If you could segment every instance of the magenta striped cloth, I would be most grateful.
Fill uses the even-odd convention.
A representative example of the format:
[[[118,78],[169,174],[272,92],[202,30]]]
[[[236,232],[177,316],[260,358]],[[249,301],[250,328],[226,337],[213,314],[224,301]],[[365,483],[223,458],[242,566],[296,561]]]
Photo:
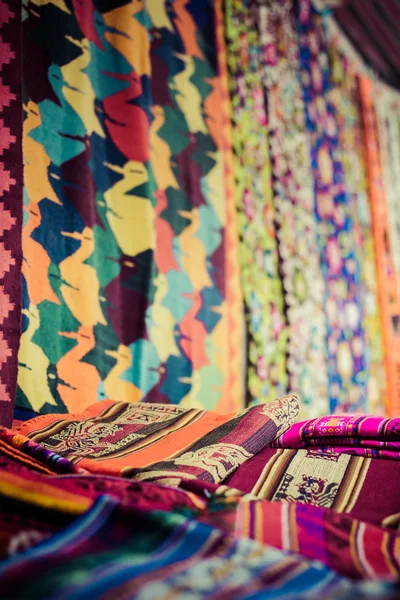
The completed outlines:
[[[322,448],[326,452],[332,452],[392,459],[400,459],[400,418],[388,418],[366,415],[332,415],[300,422],[293,425],[270,445],[272,447],[279,448],[302,449],[312,447]]]

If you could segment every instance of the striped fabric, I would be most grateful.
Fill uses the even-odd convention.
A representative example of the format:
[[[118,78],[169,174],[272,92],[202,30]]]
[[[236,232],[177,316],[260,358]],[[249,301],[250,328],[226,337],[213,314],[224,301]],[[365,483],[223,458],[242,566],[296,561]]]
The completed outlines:
[[[244,499],[221,487],[209,500],[207,508],[191,507],[184,492],[150,484],[118,496],[116,478],[96,478],[100,491],[90,493],[92,501],[88,511],[83,482],[86,477],[79,476],[81,492],[71,486],[68,497],[64,478],[50,478],[40,474],[29,474],[27,467],[9,471],[9,485],[0,490],[0,521],[15,524],[1,528],[0,543],[3,559],[0,563],[0,589],[4,599],[105,599],[109,598],[166,599],[235,598],[310,599],[323,597],[329,599],[371,598],[382,600],[396,597],[396,591],[387,580],[393,579],[398,565],[388,548],[396,547],[397,534],[381,533],[379,529],[349,520],[345,528],[333,520],[330,513]],[[373,575],[380,578],[380,582],[356,583],[348,579],[368,579]],[[298,556],[293,551],[320,556],[323,562]],[[27,497],[27,481],[37,492],[36,496]],[[328,562],[349,577],[333,572]],[[3,476],[6,470],[0,459],[0,471]],[[114,486],[113,495],[102,495]],[[140,502],[147,494],[147,503]],[[165,506],[159,504],[164,496]],[[30,522],[23,518],[30,514]],[[265,544],[285,549],[275,549]]]
[[[369,416],[334,415],[300,422],[294,425],[271,444],[273,447],[286,448],[323,448],[325,452],[337,452],[400,460],[400,418],[389,418]]]
[[[139,480],[157,481],[175,485],[183,478],[198,479],[214,483],[220,483],[241,464],[256,454],[290,426],[297,417],[299,406],[297,399],[293,395],[262,405],[256,406],[236,415],[221,415],[203,410],[187,409],[175,405],[137,404],[106,401],[92,406],[83,415],[46,415],[23,424],[18,432],[56,454],[63,456],[76,466],[94,473],[121,475]]]

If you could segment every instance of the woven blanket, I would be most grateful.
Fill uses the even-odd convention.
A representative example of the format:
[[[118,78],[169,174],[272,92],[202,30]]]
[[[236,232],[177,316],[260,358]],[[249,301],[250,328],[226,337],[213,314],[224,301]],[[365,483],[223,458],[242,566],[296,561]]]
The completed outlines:
[[[332,509],[336,512],[349,514],[358,519],[382,526],[395,526],[399,523],[400,473],[400,462],[392,460],[383,461],[375,458],[332,452],[325,452],[321,447],[302,449],[280,449],[266,448],[235,471],[226,481],[226,485],[266,500],[302,504]]]
[[[360,416],[353,416],[349,415],[339,416],[334,415],[305,421],[297,423],[281,435],[272,443],[272,447],[299,449],[299,448],[320,447],[326,453],[336,452],[364,456],[384,458],[400,460],[400,418],[387,418],[364,415]]]
[[[135,404],[107,401],[95,404],[82,415],[50,415],[31,420],[20,427],[19,433],[54,453],[62,456],[75,466],[93,473],[121,475],[138,480],[156,481],[175,486],[183,478],[204,480],[213,483],[220,483],[240,465],[259,452],[294,422],[299,410],[297,398],[290,396],[264,405],[256,406],[236,415],[219,415],[213,412],[170,405]]]
[[[377,582],[365,584],[349,581],[320,562],[308,560],[291,552],[274,549],[249,537],[276,538],[279,530],[291,532],[287,550],[293,539],[292,523],[304,539],[304,551],[318,553],[321,549],[321,534],[317,544],[310,544],[310,518],[302,531],[299,515],[287,522],[274,508],[283,506],[260,501],[248,501],[222,489],[210,498],[208,510],[193,510],[184,501],[184,493],[151,484],[134,484],[144,490],[154,488],[160,496],[174,493],[176,508],[180,501],[185,513],[169,510],[151,509],[152,502],[139,506],[139,495],[131,494],[131,503],[123,503],[115,497],[99,495],[86,512],[82,495],[71,491],[68,497],[59,493],[63,478],[47,476],[34,472],[29,477],[32,491],[36,487],[36,494],[28,498],[26,485],[17,471],[9,474],[8,494],[0,490],[1,521],[10,523],[8,530],[3,528],[0,538],[4,558],[0,563],[0,586],[2,598],[47,599],[138,598],[142,599],[193,598],[320,598],[345,599],[353,597],[383,599],[395,598],[395,591],[389,583]],[[393,579],[395,573],[388,574],[384,567],[382,539],[374,539],[367,526],[365,537],[370,543],[366,558],[374,564],[367,575]],[[359,555],[344,552],[334,535],[328,542],[338,549],[320,554],[327,560],[337,561],[343,552],[349,574]],[[54,504],[55,495],[71,502]],[[393,531],[390,547],[397,548]],[[78,511],[70,510],[74,499]],[[112,481],[124,481],[117,478],[108,478]],[[25,476],[29,468],[22,467]],[[67,481],[78,476],[66,476]],[[254,530],[248,526],[258,524]],[[217,525],[205,521],[216,521]]]
[[[296,552],[311,559],[319,560],[337,572],[353,579],[388,580],[398,581],[400,570],[400,532],[381,527],[355,519],[348,515],[340,514],[335,511],[308,505],[271,502],[260,500],[248,495],[244,496],[239,492],[222,485],[215,495],[209,499],[207,510],[199,514],[198,519],[231,532],[238,536],[247,537],[275,547]]]
[[[107,476],[79,475],[47,476],[20,462],[20,457],[11,458],[0,450],[0,544],[2,557],[33,547],[40,541],[69,525],[76,516],[83,515],[101,496],[113,497],[124,509],[151,513],[155,511],[172,511],[223,530],[238,537],[246,537],[277,548],[301,553],[311,559],[316,559],[343,575],[355,579],[364,578],[395,579],[400,572],[399,555],[399,532],[382,528],[356,520],[349,516],[312,506],[290,505],[256,499],[231,488],[194,480],[183,480],[180,489]]]

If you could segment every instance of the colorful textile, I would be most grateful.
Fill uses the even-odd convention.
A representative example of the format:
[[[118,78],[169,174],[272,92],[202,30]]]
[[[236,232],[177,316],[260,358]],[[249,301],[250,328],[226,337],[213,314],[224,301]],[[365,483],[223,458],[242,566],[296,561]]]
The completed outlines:
[[[238,537],[247,537],[283,549],[301,553],[310,558],[319,560],[327,566],[353,579],[396,579],[400,570],[398,532],[383,529],[357,521],[348,516],[309,505],[304,506],[262,501],[233,489],[195,480],[183,480],[181,490],[113,477],[82,475],[47,476],[22,463],[19,456],[11,458],[0,449],[0,521],[5,524],[0,533],[1,554],[14,556],[10,562],[0,562],[0,573],[13,571],[8,567],[19,563],[30,570],[36,562],[28,549],[35,546],[40,554],[44,546],[37,546],[42,540],[70,525],[72,517],[85,513],[88,506],[105,495],[119,503],[118,512],[122,511],[121,527],[133,528],[132,535],[146,544],[148,539],[145,531],[136,529],[151,514],[153,539],[163,535],[165,521],[158,519],[157,511],[171,511],[164,519],[182,523],[182,514],[191,521],[184,521],[193,531],[200,521]],[[123,541],[108,531],[96,548],[82,543],[88,556],[93,556],[93,562],[108,555],[104,543],[116,543],[115,550],[125,548]],[[72,545],[63,543],[63,538],[56,538],[57,544],[52,546],[53,558],[60,552],[67,562]],[[370,581],[367,588],[372,594],[377,589]],[[246,569],[251,563],[251,555],[244,562]],[[181,550],[190,554],[190,543]],[[0,576],[1,589],[4,593],[4,577]],[[35,586],[38,582],[35,575],[31,579]],[[290,562],[294,557],[286,554],[286,559]],[[111,556],[117,557],[110,547]],[[142,548],[148,559],[148,552]],[[47,573],[53,572],[49,566]]]
[[[295,424],[271,444],[272,447],[287,448],[323,447],[324,452],[342,452],[363,456],[400,459],[400,419],[368,416],[333,415],[301,422]]]
[[[224,50],[220,32],[216,40],[214,4],[206,0],[188,4],[180,1],[151,3],[128,1],[83,3],[68,0],[27,5],[23,20],[24,88],[25,221],[23,232],[23,331],[21,339],[17,405],[42,413],[77,413],[104,397],[120,401],[169,403],[216,409],[222,412],[241,410],[244,404],[239,384],[242,372],[241,295],[239,286],[233,172],[228,168],[230,151],[228,106],[220,64]]]
[[[177,485],[182,478],[197,479],[219,484],[241,464],[257,453],[291,425],[297,417],[299,406],[296,397],[290,396],[264,405],[256,406],[236,415],[220,415],[210,412],[167,405],[134,404],[105,401],[94,405],[81,415],[69,415],[66,419],[61,415],[43,416],[21,426],[19,432],[49,450],[68,459],[72,463],[93,473],[119,474],[139,480],[161,481],[168,485]]]
[[[208,597],[229,598],[321,598],[350,598],[352,593],[361,598],[388,598],[391,590],[386,584],[368,586],[351,583],[319,563],[278,551],[247,539],[236,539],[222,531],[176,514],[122,507],[113,499],[101,497],[89,512],[74,521],[63,531],[0,564],[0,582],[3,598],[49,598],[97,599],[130,597],[140,600],[151,598],[201,598]]]
[[[348,515],[338,513],[318,507],[296,503],[283,503],[258,500],[224,486],[209,501],[207,511],[198,515],[199,520],[229,531],[234,531],[237,536],[244,536],[289,551],[298,553],[314,560],[319,560],[337,572],[353,579],[381,579],[398,581],[400,565],[399,532],[356,520]]]
[[[365,134],[365,142],[368,168],[370,203],[373,220],[373,229],[378,269],[379,295],[382,319],[382,329],[385,348],[385,361],[388,389],[388,402],[387,413],[395,418],[400,412],[399,375],[400,363],[400,329],[399,325],[400,297],[400,280],[394,264],[393,248],[391,247],[389,226],[391,217],[383,188],[382,157],[380,151],[380,147],[376,109],[374,105],[375,88],[368,79],[361,77],[359,81]]]
[[[12,423],[17,379],[18,353],[20,336],[21,304],[21,263],[22,259],[21,240],[23,186],[22,181],[22,138],[21,49],[20,26],[21,3],[17,0],[12,3],[1,0],[0,5],[0,253],[1,257],[0,266],[0,425],[9,427]]]
[[[229,49],[228,62],[232,103],[234,166],[236,181],[238,220],[240,240],[240,255],[241,279],[246,310],[248,334],[248,401],[266,401],[287,393],[288,380],[286,371],[287,331],[284,309],[283,289],[279,274],[277,244],[267,132],[267,117],[262,80],[260,39],[257,30],[257,19],[248,0],[226,0],[225,5],[225,17],[227,44]]]
[[[319,242],[326,287],[325,303],[327,316],[328,372],[330,412],[365,412],[367,385],[362,306],[360,291],[361,274],[356,252],[352,218],[339,149],[339,135],[335,107],[330,97],[332,87],[326,43],[321,17],[309,0],[300,0],[298,4],[298,35],[300,50],[301,77],[306,111],[306,124],[310,137],[316,211],[319,227]]]
[[[375,248],[372,227],[371,208],[369,203],[367,171],[365,151],[365,139],[362,127],[362,117],[358,81],[351,62],[332,45],[329,49],[333,87],[330,97],[335,107],[339,134],[341,160],[344,167],[346,187],[355,242],[356,255],[361,268],[360,295],[362,304],[363,326],[365,333],[365,351],[367,380],[366,403],[364,408],[373,415],[384,415],[387,407],[386,388],[386,375],[384,369],[384,362],[381,315],[379,307]],[[391,220],[395,221],[394,216],[396,212],[391,211]]]
[[[303,450],[281,449],[266,448],[237,469],[226,481],[226,485],[265,500],[305,504],[331,509],[339,513],[347,513],[360,520],[387,527],[397,526],[399,519],[400,499],[400,462],[393,460],[382,461],[374,458],[356,456],[335,452],[327,452],[323,449],[311,447]]]
[[[289,375],[289,388],[292,393],[298,393],[303,401],[302,411],[305,416],[312,417],[326,414],[329,410],[326,351],[326,319],[324,310],[325,284],[321,269],[318,242],[318,224],[316,218],[309,143],[305,125],[305,110],[302,90],[299,78],[298,40],[293,19],[293,0],[278,2],[274,0],[259,0],[257,21],[260,34],[262,72],[268,107],[268,129],[271,160],[274,201],[278,226],[277,232],[286,305],[289,337],[287,350],[288,354],[287,367]]]
[[[209,578],[200,577],[195,565],[206,558],[212,558],[222,568],[212,572],[213,577],[219,576],[217,598],[236,593],[221,577],[231,573],[230,562],[220,563],[222,557],[235,557],[236,544],[247,549],[247,556],[240,554],[242,569],[251,569],[261,547],[242,538],[250,538],[286,549],[284,554],[264,546],[259,566],[263,575],[263,599],[270,585],[279,583],[284,575],[287,587],[298,567],[297,578],[310,563],[287,552],[299,551],[309,557],[318,557],[325,564],[353,579],[395,579],[399,570],[397,532],[384,530],[329,511],[324,511],[312,506],[291,506],[254,500],[226,487],[221,487],[208,494],[207,502],[186,492],[152,484],[140,484],[117,478],[85,476],[45,477],[7,459],[5,465],[0,457],[1,482],[0,521],[5,525],[0,534],[2,556],[10,556],[0,563],[0,583],[3,597],[36,597],[28,585],[30,596],[18,587],[27,575],[35,591],[41,586],[41,597],[47,597],[49,587],[58,585],[57,592],[68,582],[76,594],[75,579],[84,598],[93,597],[94,591],[84,582],[83,575],[93,573],[89,584],[111,582],[118,568],[117,585],[124,583],[133,576],[148,574],[147,582],[166,578],[190,566],[196,575],[180,592],[186,594],[211,583]],[[356,586],[351,590],[368,591],[373,598],[386,598],[387,586],[369,582],[367,587]],[[107,504],[111,510],[103,514],[102,527],[96,519],[89,518],[90,527],[82,529],[81,525],[100,506]],[[248,594],[258,584],[257,571],[252,573],[252,584],[248,590],[248,581],[241,572],[239,580]],[[312,572],[307,572],[304,577],[308,598],[313,596]],[[300,598],[302,576],[293,583],[293,597]],[[185,534],[208,531],[203,544],[197,545],[195,536]],[[126,579],[118,567],[121,554],[125,559],[120,567],[134,569]],[[160,570],[155,558],[162,560],[161,554],[152,555],[158,548],[162,548],[165,568]],[[279,587],[271,597],[282,597],[283,590]],[[149,597],[163,597],[153,588]],[[204,597],[208,588],[204,587],[196,597]],[[141,589],[141,579],[137,579],[135,590]],[[273,556],[277,561],[273,570],[270,560]],[[193,482],[186,481],[186,487],[196,487]],[[326,573],[320,563],[316,570]],[[329,574],[337,582],[340,575]],[[138,554],[130,556],[131,546]],[[64,598],[73,592],[66,588]],[[82,515],[79,521],[72,520],[77,515]],[[92,509],[85,513],[89,501]],[[240,538],[236,543],[231,533]],[[235,559],[232,568],[239,568]],[[112,596],[122,597],[120,591]],[[142,561],[147,561],[145,570]]]
[[[49,474],[56,473],[56,474],[81,472],[81,470],[68,460],[61,456],[15,431],[9,430],[4,428],[0,428],[0,452],[14,458],[18,457],[19,461],[33,468]]]

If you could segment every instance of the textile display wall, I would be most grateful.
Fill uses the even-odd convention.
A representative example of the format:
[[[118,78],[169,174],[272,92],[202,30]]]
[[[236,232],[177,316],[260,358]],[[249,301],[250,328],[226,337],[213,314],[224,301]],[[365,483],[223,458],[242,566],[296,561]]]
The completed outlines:
[[[79,413],[98,400],[170,404],[229,413],[291,393],[300,396],[304,419],[334,413],[394,414],[400,410],[400,117],[400,95],[365,75],[340,33],[332,34],[332,15],[313,0],[26,0],[22,12],[9,10],[0,0],[0,128],[0,250],[4,257],[0,270],[0,423],[12,424],[14,397],[18,419],[42,413]]]
[[[165,2],[124,1],[81,3],[74,0],[47,3],[29,2],[23,16],[24,148],[23,314],[18,383],[17,406],[44,413],[80,411],[97,399],[110,398],[132,402],[185,403],[229,412],[241,407],[243,394],[241,384],[242,373],[241,294],[239,283],[233,181],[230,153],[229,98],[219,68],[225,69],[223,32],[215,31],[222,7],[206,0]]]

